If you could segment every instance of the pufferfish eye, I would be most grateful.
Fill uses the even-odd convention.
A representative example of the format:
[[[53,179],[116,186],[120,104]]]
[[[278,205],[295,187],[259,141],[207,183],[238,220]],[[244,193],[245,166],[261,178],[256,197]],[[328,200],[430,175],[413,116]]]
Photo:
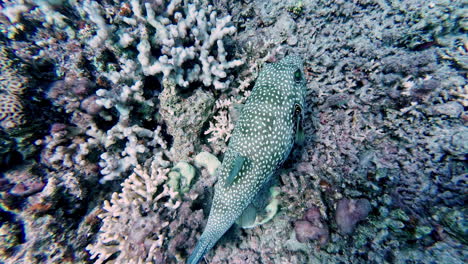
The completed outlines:
[[[300,70],[299,69],[295,71],[294,74],[294,79],[296,83],[298,83],[302,81],[302,74]]]

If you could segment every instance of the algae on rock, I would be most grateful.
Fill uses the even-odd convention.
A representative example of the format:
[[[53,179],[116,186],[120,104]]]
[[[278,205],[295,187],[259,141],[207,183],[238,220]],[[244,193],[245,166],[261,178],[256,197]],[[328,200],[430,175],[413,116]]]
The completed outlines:
[[[181,161],[176,164],[171,170],[168,174],[169,179],[167,183],[174,191],[184,194],[190,190],[191,183],[194,178],[196,173],[194,167],[187,162]]]
[[[194,91],[187,97],[181,94],[174,83],[166,80],[163,84],[164,88],[163,92],[159,95],[160,105],[160,114],[167,126],[167,131],[173,138],[173,143],[171,149],[174,161],[187,160],[190,155],[196,151],[200,143],[200,137],[203,125],[212,114],[213,105],[215,100],[212,92],[199,88]]]

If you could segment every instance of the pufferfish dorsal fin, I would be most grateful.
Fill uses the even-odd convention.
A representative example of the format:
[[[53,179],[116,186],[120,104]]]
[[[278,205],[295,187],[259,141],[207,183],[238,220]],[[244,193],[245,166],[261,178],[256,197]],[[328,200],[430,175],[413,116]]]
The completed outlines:
[[[298,104],[295,105],[294,116],[296,124],[295,135],[295,141],[297,145],[301,145],[304,143],[305,139],[305,137],[303,125],[303,113],[302,106]]]
[[[239,174],[240,171],[243,165],[247,158],[244,156],[239,155],[241,154],[236,154],[235,159],[234,157],[233,165],[226,180],[224,187],[229,187],[234,181]]]

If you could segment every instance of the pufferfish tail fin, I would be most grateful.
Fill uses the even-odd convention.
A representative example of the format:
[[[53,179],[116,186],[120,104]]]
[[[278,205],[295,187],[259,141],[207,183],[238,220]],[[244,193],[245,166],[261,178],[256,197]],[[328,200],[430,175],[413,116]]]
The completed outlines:
[[[198,264],[202,258],[203,258],[207,251],[211,249],[212,245],[214,245],[209,238],[203,237],[203,235],[201,236],[195,248],[187,260],[186,264]]]

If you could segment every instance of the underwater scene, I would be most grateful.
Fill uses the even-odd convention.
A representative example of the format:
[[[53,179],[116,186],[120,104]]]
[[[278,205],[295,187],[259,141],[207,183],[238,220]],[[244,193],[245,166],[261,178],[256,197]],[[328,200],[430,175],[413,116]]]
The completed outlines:
[[[468,262],[468,27],[468,1],[460,0],[119,0],[3,0],[0,9],[0,264],[167,264],[178,263],[197,264],[463,264]]]

